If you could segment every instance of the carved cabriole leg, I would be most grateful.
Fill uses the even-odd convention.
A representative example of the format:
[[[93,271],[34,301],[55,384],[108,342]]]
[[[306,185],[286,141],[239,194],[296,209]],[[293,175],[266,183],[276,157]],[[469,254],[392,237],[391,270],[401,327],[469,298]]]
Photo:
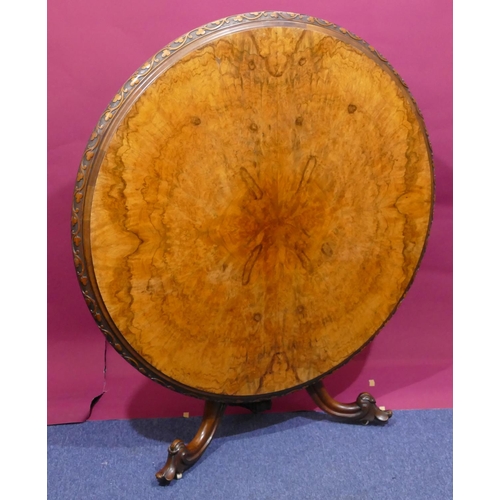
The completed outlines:
[[[360,393],[355,403],[341,403],[333,399],[328,393],[321,381],[307,387],[307,391],[316,404],[324,411],[329,414],[336,417],[367,423],[374,421],[384,424],[392,417],[392,410],[382,410],[377,406],[374,398],[368,393]]]
[[[182,440],[178,439],[173,441],[168,450],[168,458],[164,467],[156,473],[156,477],[160,483],[168,483],[175,478],[180,480],[183,472],[195,464],[202,455],[210,443],[214,435],[226,407],[226,404],[209,401],[206,400],[202,422],[194,438],[186,445]]]

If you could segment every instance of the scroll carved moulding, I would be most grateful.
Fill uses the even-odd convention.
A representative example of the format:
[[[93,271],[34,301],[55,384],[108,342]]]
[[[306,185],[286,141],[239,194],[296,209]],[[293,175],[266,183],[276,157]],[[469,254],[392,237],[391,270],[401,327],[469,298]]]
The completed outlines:
[[[156,382],[189,395],[223,403],[248,403],[264,400],[311,385],[346,362],[372,340],[393,313],[409,287],[420,262],[430,227],[434,194],[432,155],[423,119],[405,83],[382,55],[354,34],[322,19],[281,12],[261,12],[225,18],[189,32],[153,55],[118,91],[93,130],[78,171],[73,203],[72,228],[74,263],[87,306],[107,339],[127,361]]]

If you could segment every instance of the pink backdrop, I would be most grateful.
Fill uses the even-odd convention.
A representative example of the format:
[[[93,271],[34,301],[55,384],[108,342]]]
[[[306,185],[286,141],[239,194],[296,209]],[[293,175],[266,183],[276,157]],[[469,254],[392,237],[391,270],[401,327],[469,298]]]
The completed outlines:
[[[285,10],[323,18],[346,28],[365,39],[387,58],[407,82],[424,115],[434,151],[437,194],[433,225],[427,251],[414,283],[397,312],[373,343],[344,367],[327,377],[325,383],[340,400],[353,400],[362,390],[370,390],[380,404],[395,409],[452,407],[452,0],[446,0],[359,0],[355,2],[314,0],[305,1],[245,1],[200,0],[168,1],[89,0],[79,1],[49,0],[48,83],[48,423],[78,422],[88,418],[92,399],[104,392],[89,417],[98,420],[149,417],[178,416],[187,411],[194,415],[201,415],[203,402],[161,388],[136,371],[106,345],[81,296],[73,266],[70,239],[70,216],[73,188],[80,159],[93,127],[115,93],[134,71],[159,49],[187,31],[228,15],[259,10]],[[274,400],[274,410],[287,411],[315,408],[304,390]],[[369,379],[375,380],[375,387],[369,387]]]

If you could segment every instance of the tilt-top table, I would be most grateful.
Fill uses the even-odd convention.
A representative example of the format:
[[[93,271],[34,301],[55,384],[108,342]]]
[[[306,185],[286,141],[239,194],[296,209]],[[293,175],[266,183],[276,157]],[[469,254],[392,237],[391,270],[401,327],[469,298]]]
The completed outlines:
[[[212,438],[227,404],[239,404],[256,411],[268,408],[271,398],[305,387],[319,407],[333,415],[361,421],[386,421],[392,413],[378,409],[372,396],[363,392],[354,404],[340,404],[327,394],[320,380],[347,361],[371,341],[394,312],[411,283],[422,256],[430,225],[433,200],[433,173],[430,147],[421,114],[401,77],[376,50],[351,32],[323,20],[291,13],[261,12],[229,17],[194,30],[159,51],[130,78],[111,101],[92,134],[78,171],[73,205],[72,228],[74,261],[83,295],[96,322],[112,346],[139,371],[164,386],[207,401],[201,429],[188,445],[178,439],[171,444],[166,465],[156,476],[163,482],[177,478],[200,457]]]

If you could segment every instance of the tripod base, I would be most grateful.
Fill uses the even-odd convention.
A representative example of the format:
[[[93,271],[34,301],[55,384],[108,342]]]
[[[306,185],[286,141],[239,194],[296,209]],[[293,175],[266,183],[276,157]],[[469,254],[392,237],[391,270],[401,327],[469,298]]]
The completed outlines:
[[[168,450],[168,457],[164,467],[155,474],[160,484],[168,484],[174,479],[180,479],[184,471],[191,467],[198,461],[209,445],[225,412],[226,404],[206,400],[202,422],[194,438],[186,445],[180,438],[173,441]],[[368,393],[361,393],[355,403],[341,403],[333,399],[328,393],[321,381],[307,387],[307,391],[316,404],[325,412],[335,417],[352,421],[356,421],[366,424],[373,422],[381,424],[385,424],[392,415],[392,410],[382,410],[377,406],[374,398]],[[271,406],[271,401],[267,400],[258,403],[238,404],[255,413],[268,410]]]

